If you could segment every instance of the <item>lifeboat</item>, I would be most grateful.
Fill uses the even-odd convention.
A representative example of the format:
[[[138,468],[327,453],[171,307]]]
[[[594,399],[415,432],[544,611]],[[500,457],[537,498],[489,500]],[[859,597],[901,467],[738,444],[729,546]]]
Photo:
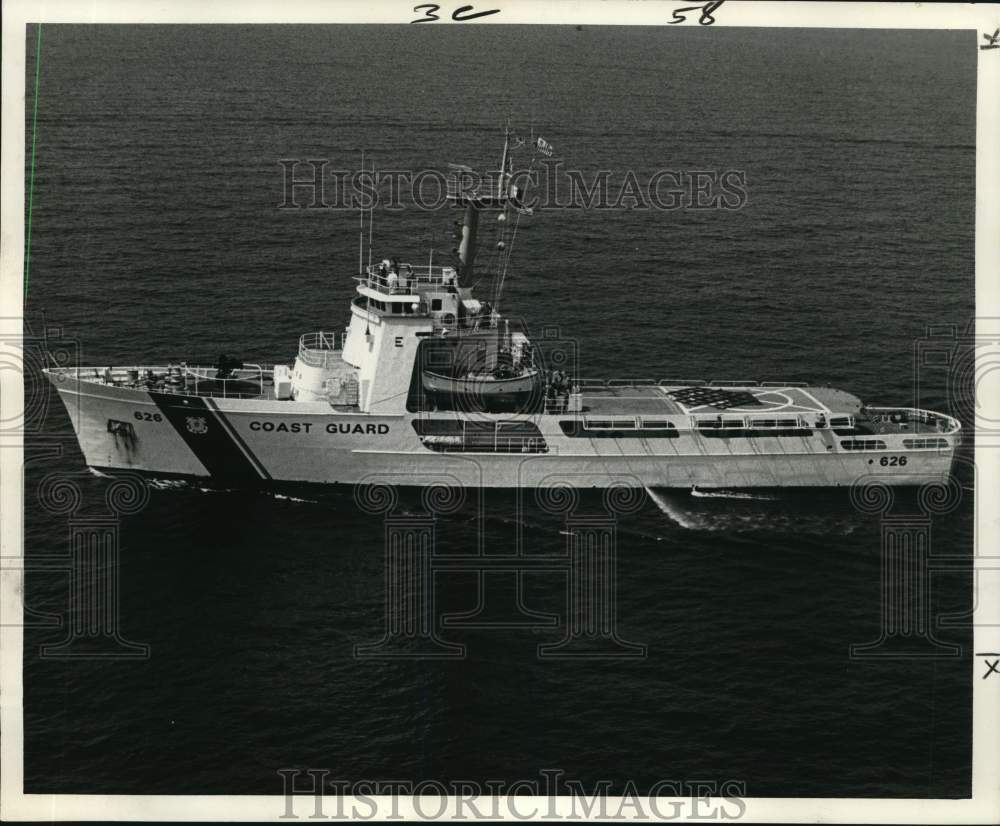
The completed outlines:
[[[490,373],[470,373],[463,376],[448,376],[425,370],[422,375],[422,380],[424,391],[435,397],[470,396],[485,400],[502,400],[529,394],[539,385],[539,371],[535,369],[528,369],[519,374],[508,376],[502,376]]]

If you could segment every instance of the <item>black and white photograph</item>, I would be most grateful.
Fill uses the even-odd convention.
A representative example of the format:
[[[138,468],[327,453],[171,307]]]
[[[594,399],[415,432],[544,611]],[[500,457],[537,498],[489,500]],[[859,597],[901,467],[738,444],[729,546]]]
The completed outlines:
[[[498,820],[992,823],[1000,819],[1000,553],[995,512],[1000,480],[1000,17],[994,7],[944,3],[562,2],[200,4],[14,2],[3,5],[3,246],[0,348],[0,729],[0,816],[7,820]]]

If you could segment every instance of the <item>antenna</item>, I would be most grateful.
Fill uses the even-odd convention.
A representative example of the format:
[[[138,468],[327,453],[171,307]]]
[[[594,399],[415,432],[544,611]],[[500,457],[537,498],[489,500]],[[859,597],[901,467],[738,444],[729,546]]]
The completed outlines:
[[[497,196],[502,197],[506,194],[505,180],[509,158],[509,146],[510,126],[509,118],[504,131],[504,143],[499,175],[498,182],[498,189]]]
[[[372,242],[373,220],[375,197],[375,168],[374,161],[372,161],[372,188],[373,190],[371,204],[369,212],[369,228],[368,251],[368,265],[370,270],[372,263]],[[365,333],[366,339],[371,339],[370,322],[370,297],[366,294],[366,329]]]
[[[373,222],[375,198],[375,165],[373,160],[372,162],[372,174],[371,178],[373,190],[371,204],[369,212],[369,227],[368,250],[368,265],[371,266],[372,262],[372,238]]]
[[[364,211],[363,203],[359,202],[360,223],[359,234],[359,276],[363,276],[363,253],[364,231]],[[363,147],[361,154],[361,168],[363,174],[364,166],[364,160],[365,152]]]

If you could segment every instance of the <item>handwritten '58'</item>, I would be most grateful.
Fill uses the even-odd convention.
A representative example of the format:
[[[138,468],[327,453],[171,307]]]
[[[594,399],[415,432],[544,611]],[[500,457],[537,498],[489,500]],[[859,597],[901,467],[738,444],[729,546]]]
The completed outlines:
[[[680,8],[673,11],[673,19],[667,22],[670,24],[674,24],[686,22],[686,16],[682,13],[700,10],[701,14],[698,20],[699,24],[704,25],[710,25],[714,23],[716,19],[711,14],[723,5],[724,0],[716,0],[713,2],[708,2],[700,5],[696,5]]]

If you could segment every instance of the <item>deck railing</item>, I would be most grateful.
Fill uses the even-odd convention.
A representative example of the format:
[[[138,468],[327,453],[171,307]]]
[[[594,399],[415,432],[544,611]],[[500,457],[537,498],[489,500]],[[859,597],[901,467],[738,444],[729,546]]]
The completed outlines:
[[[689,418],[693,430],[701,431],[708,430],[742,430],[765,431],[810,430],[816,428],[830,428],[829,418],[819,413],[808,417],[799,413],[787,413],[775,412],[771,414],[763,412],[748,416],[719,413],[692,414]],[[822,419],[816,421],[821,415]]]
[[[863,409],[872,421],[891,424],[896,422],[893,416],[905,415],[910,420],[914,420],[932,427],[945,434],[957,433],[961,428],[961,423],[956,419],[948,415],[918,408],[902,407],[889,407],[869,406]]]
[[[632,378],[612,379],[579,377],[567,379],[568,384],[578,386],[583,390],[599,388],[622,388],[655,386],[660,387],[708,387],[731,388],[749,387],[772,388],[797,387],[807,387],[811,386],[809,382],[801,381],[783,381],[676,379],[670,378],[656,380],[649,378]]]
[[[343,349],[347,333],[343,332],[336,333],[332,332],[317,331],[300,335],[298,355],[302,362],[313,367],[326,368],[340,360],[340,353]]]
[[[447,266],[415,265],[405,263],[398,265],[398,271],[383,272],[381,264],[366,267],[364,275],[354,277],[355,282],[387,294],[409,294],[415,286],[449,286],[457,283],[457,272],[453,267]]]
[[[219,368],[184,365],[182,369],[183,386],[179,388],[168,389],[167,392],[181,392],[185,394],[226,398],[255,398],[264,394],[264,381],[266,372],[261,364],[245,363],[242,368],[233,369],[231,378],[214,378]],[[257,382],[259,390],[256,394],[236,390],[237,382],[244,384],[249,381]],[[169,388],[169,376],[166,384]],[[221,385],[221,391],[217,385]]]
[[[82,368],[72,371],[78,380],[125,388],[153,389],[158,392],[182,395],[218,398],[258,398],[265,394],[264,387],[266,380],[273,375],[273,369],[254,363],[245,363],[243,367],[234,369],[228,378],[215,378],[219,367],[179,364],[165,367],[161,365],[133,365],[110,368]],[[246,383],[255,383],[258,389],[254,392],[246,392]]]

